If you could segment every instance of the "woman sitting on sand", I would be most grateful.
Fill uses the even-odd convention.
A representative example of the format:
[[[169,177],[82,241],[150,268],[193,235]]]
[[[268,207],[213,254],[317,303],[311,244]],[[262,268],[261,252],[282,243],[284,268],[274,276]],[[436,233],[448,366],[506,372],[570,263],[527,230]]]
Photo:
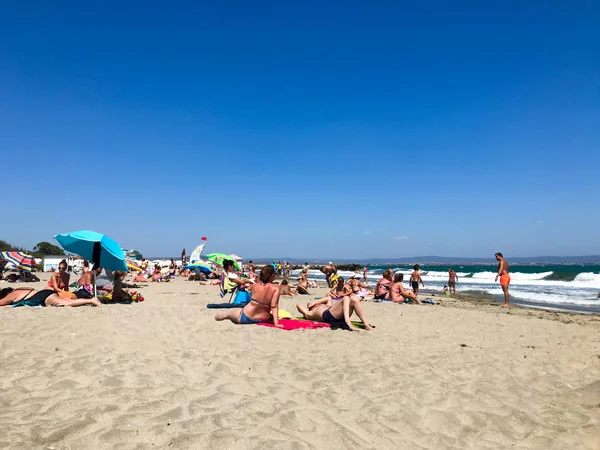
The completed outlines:
[[[349,278],[346,284],[351,290],[353,294],[360,300],[365,300],[366,296],[370,294],[370,287],[367,285],[362,283],[358,277],[360,275],[354,275]]]
[[[102,267],[96,267],[94,269],[84,273],[78,281],[78,287],[84,289],[93,295],[94,286],[96,277],[100,275],[102,271]]]
[[[294,288],[290,286],[289,285],[288,281],[284,279],[281,283],[280,287],[280,291],[281,295],[287,295],[291,296],[294,295],[298,295],[298,291],[296,290],[299,288]]]
[[[308,289],[309,285],[308,274],[308,270],[306,269],[302,269],[300,276],[298,280],[297,292],[302,295],[311,295],[307,289]]]
[[[367,321],[360,301],[354,296],[344,296],[341,301],[333,302],[327,297],[311,302],[306,305],[298,304],[295,306],[305,319],[331,324],[332,328],[340,328],[352,331],[359,331],[353,325],[350,320],[351,315],[355,312],[362,322],[366,330],[372,330],[373,328]]]
[[[64,258],[59,264],[58,268],[58,272],[54,272],[48,282],[48,288],[52,289],[56,292],[62,291],[69,292],[70,275],[67,271],[67,262]]]
[[[102,305],[97,298],[87,299],[70,299],[62,298],[53,290],[48,289],[39,291],[32,288],[18,288],[13,290],[11,287],[0,290],[0,306],[5,306],[10,305],[14,307],[19,306],[65,306],[74,307],[86,305],[99,306]]]
[[[353,293],[350,287],[345,284],[344,278],[339,277],[335,280],[335,284],[332,288],[329,293],[327,293],[325,297],[331,298],[331,300],[336,301],[342,300],[345,296],[351,296]]]
[[[397,273],[394,278],[394,281],[391,287],[390,291],[391,301],[399,303],[403,302],[407,300],[411,303],[415,303],[419,304],[421,303],[417,298],[416,294],[411,291],[405,290],[403,286],[403,273]]]
[[[259,277],[260,282],[252,285],[248,288],[251,292],[252,296],[251,300],[247,305],[242,308],[237,308],[215,315],[215,320],[220,321],[228,319],[235,324],[250,324],[272,322],[278,328],[283,327],[278,323],[278,318],[280,291],[280,286],[272,283],[276,277],[275,271],[272,265],[267,265],[262,268]]]
[[[383,272],[382,277],[377,283],[375,290],[374,300],[389,300],[389,290],[391,286],[391,277],[392,275],[389,269]]]

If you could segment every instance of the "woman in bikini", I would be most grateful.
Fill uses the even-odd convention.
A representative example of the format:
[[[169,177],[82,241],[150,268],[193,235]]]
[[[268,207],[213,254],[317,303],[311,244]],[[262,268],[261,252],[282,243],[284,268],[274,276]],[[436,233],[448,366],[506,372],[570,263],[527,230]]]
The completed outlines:
[[[364,300],[369,293],[369,286],[364,284],[359,280],[358,276],[355,275],[350,278],[347,282],[348,287],[352,290],[353,295],[354,295],[360,300]]]
[[[408,300],[412,303],[420,304],[421,302],[417,299],[417,295],[413,292],[405,290],[403,286],[403,273],[397,273],[394,278],[394,282],[391,286],[390,293],[390,298],[392,302],[400,303]]]
[[[12,288],[8,288],[0,290],[0,306],[6,306],[11,305],[15,307],[18,306],[65,306],[74,307],[87,305],[100,306],[101,304],[97,298],[87,299],[70,299],[62,298],[53,290],[48,289],[39,291],[32,288],[18,288],[13,290]]]
[[[308,289],[309,283],[307,276],[308,272],[306,269],[302,269],[300,276],[298,280],[297,292],[302,295],[311,295],[307,289]]]
[[[220,321],[228,319],[235,324],[249,324],[273,322],[276,327],[281,328],[278,317],[279,310],[280,286],[272,283],[276,276],[274,267],[271,265],[267,265],[262,268],[259,277],[260,282],[252,285],[248,288],[251,292],[252,298],[250,302],[242,308],[237,308],[215,315],[215,320]]]
[[[387,270],[383,272],[382,277],[377,283],[375,290],[374,300],[389,300],[389,290],[391,286],[391,271]]]
[[[48,282],[48,288],[58,292],[62,291],[67,292],[69,291],[70,275],[67,271],[67,261],[64,259],[60,262],[58,267],[59,271],[54,273]]]

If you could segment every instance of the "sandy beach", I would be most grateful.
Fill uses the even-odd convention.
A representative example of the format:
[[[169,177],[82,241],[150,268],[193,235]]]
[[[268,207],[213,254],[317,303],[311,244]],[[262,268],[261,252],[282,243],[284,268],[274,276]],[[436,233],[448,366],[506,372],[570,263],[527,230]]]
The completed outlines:
[[[439,304],[415,306],[365,302],[365,312],[376,331],[354,333],[338,330],[285,331],[252,325],[242,326],[212,320],[215,312],[206,308],[207,303],[219,301],[218,288],[177,279],[169,283],[151,283],[140,290],[147,300],[141,304],[72,308],[2,308],[1,346],[0,447],[10,449],[187,449],[208,448],[223,449],[396,448],[475,449],[521,448],[536,449],[597,449],[600,438],[600,318],[516,308],[507,311],[489,302],[435,296]],[[305,297],[282,297],[281,307],[296,316],[295,303],[309,300]]]

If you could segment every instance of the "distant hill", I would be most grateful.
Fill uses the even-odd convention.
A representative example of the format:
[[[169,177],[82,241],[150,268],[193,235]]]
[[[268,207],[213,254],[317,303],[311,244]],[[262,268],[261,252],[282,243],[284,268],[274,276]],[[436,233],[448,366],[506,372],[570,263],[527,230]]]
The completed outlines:
[[[489,258],[467,257],[468,258],[454,257],[424,256],[413,256],[415,257],[391,258],[362,258],[350,259],[344,258],[340,259],[332,258],[331,261],[340,264],[346,264],[350,263],[374,265],[399,264],[412,264],[416,263],[425,264],[497,264],[495,258]],[[510,255],[506,255],[508,262],[515,264],[600,264],[600,255],[576,256],[550,256],[528,257],[510,257]],[[283,258],[250,258],[244,261],[252,260],[257,263],[262,263],[276,261],[287,261],[293,264],[300,264],[307,262],[311,264],[320,263],[326,263],[331,260],[304,258]]]

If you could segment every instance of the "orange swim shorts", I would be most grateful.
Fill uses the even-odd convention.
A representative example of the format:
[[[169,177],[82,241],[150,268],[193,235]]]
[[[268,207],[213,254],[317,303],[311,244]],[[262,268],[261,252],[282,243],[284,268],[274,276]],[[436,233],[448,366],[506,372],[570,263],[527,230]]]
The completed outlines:
[[[508,274],[502,274],[500,277],[500,282],[501,286],[508,286],[511,280],[510,275]]]

